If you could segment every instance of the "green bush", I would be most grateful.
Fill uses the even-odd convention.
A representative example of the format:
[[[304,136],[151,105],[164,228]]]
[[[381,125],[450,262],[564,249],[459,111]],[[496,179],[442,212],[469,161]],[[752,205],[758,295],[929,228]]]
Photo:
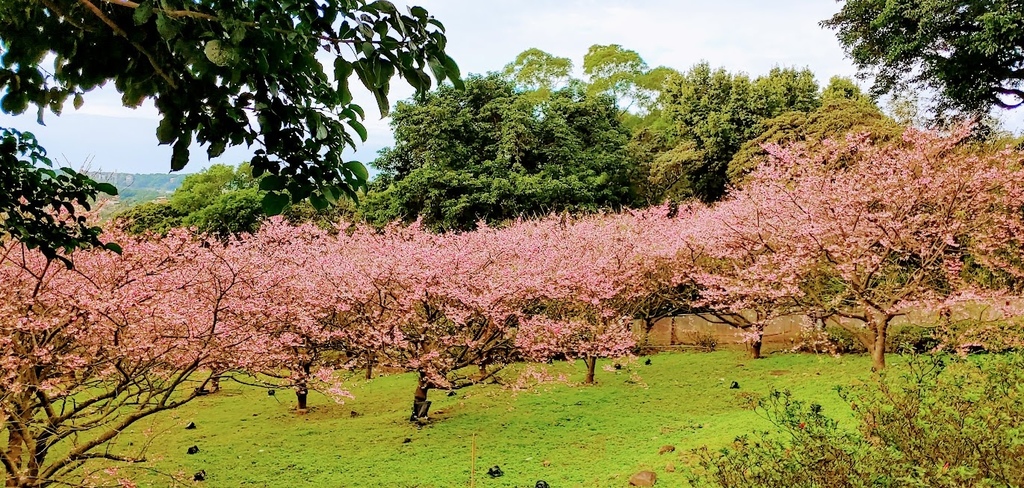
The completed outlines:
[[[858,338],[850,331],[842,327],[834,325],[825,326],[825,332],[827,341],[834,349],[835,353],[846,354],[860,354],[868,351]]]
[[[964,320],[950,323],[940,328],[936,335],[938,339],[946,350],[963,353],[976,353],[980,352],[995,353],[1024,350],[1024,335],[1021,331],[1022,324],[1020,320],[998,320],[992,321]]]
[[[900,373],[889,371],[880,375],[877,382],[837,391],[850,404],[858,429],[845,429],[819,406],[796,401],[789,392],[774,391],[758,403],[758,411],[776,426],[775,432],[763,432],[738,438],[732,446],[714,452],[706,448],[696,451],[699,465],[690,476],[694,486],[749,487],[774,486],[813,487],[862,487],[919,486],[942,487],[985,486],[1024,486],[1024,439],[1020,436],[1024,425],[1024,355],[1014,354],[964,358],[914,355]]]
[[[934,328],[909,325],[898,326],[891,329],[887,338],[887,351],[899,352],[923,354],[931,351],[940,345],[940,340],[936,337]]]

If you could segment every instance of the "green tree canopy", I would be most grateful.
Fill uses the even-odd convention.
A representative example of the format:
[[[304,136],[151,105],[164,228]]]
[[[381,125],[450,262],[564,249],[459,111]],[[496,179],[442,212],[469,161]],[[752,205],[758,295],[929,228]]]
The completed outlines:
[[[808,112],[816,109],[821,104],[821,95],[813,74],[808,69],[774,68],[767,74],[753,79],[743,73],[730,73],[723,68],[712,69],[707,62],[696,65],[684,74],[671,76],[666,80],[661,102],[661,120],[637,134],[631,147],[634,155],[649,171],[649,201],[695,197],[705,201],[715,201],[723,195],[728,184],[728,164],[743,144],[760,134],[762,121],[790,111]]]
[[[545,101],[526,96],[510,81],[498,75],[469,78],[463,91],[444,87],[417,101],[399,103],[391,118],[397,144],[374,163],[382,172],[363,202],[365,218],[376,223],[422,218],[427,225],[439,229],[469,229],[480,220],[498,222],[523,215],[533,215],[564,210],[589,210],[620,207],[634,203],[632,181],[636,174],[624,151],[630,132],[620,125],[614,101],[610,97],[589,95],[578,83],[553,92]]]
[[[68,102],[80,108],[88,92],[109,82],[121,93],[124,106],[134,107],[151,98],[162,116],[155,139],[174,148],[170,168],[179,171],[189,160],[189,147],[194,141],[204,145],[210,158],[220,155],[228,146],[256,146],[252,164],[254,175],[265,175],[263,209],[277,213],[290,202],[309,198],[319,209],[366,185],[367,171],[361,163],[341,160],[343,149],[366,137],[362,108],[352,102],[350,79],[353,75],[375,96],[382,113],[387,112],[390,80],[398,74],[419,91],[429,90],[433,79],[460,84],[458,66],[445,53],[444,26],[419,6],[401,10],[388,0],[326,0],[312,3],[292,0],[143,0],[6,0],[0,3],[0,109],[18,115],[35,105],[40,122],[46,110],[59,114]],[[6,216],[4,227],[16,225]],[[53,180],[43,179],[37,184],[48,185]]]
[[[573,62],[570,58],[558,57],[536,48],[531,48],[519,54],[513,62],[506,65],[502,74],[518,86],[528,91],[536,92],[538,99],[548,98],[552,92],[569,84],[572,79]]]
[[[728,164],[727,176],[731,184],[740,184],[745,175],[765,160],[767,154],[762,148],[762,144],[771,143],[783,145],[800,142],[813,145],[827,139],[840,139],[851,133],[868,133],[874,140],[884,142],[899,139],[906,127],[885,115],[850,79],[835,77],[823,91],[821,106],[810,112],[790,111],[761,122],[758,136],[743,143]]]
[[[941,98],[940,109],[949,108],[975,114],[987,112],[993,106],[1012,108],[1024,104],[1024,7],[1019,0],[846,0],[840,12],[822,24],[836,30],[839,40],[860,70],[874,78],[874,90],[877,94],[897,92],[911,85],[936,89]]]
[[[202,233],[224,237],[255,232],[265,220],[262,203],[265,192],[260,187],[265,177],[253,178],[253,168],[248,162],[236,167],[220,164],[212,166],[198,173],[189,174],[168,200],[146,202],[121,211],[113,216],[115,222],[130,232],[138,234],[149,232],[163,234],[175,227],[188,227]],[[308,201],[287,205],[281,214],[292,222],[336,223],[339,219],[353,216],[353,206],[345,203],[325,209],[315,209]]]

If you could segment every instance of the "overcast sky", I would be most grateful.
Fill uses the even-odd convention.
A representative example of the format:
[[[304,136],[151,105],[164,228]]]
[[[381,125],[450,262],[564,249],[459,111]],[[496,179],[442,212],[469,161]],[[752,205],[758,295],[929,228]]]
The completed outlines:
[[[583,55],[592,44],[618,44],[638,52],[651,67],[662,65],[684,70],[703,59],[732,71],[743,71],[756,76],[777,65],[811,68],[822,85],[835,75],[851,76],[856,73],[831,31],[821,29],[817,23],[838,11],[840,5],[830,0],[724,0],[713,2],[702,0],[488,0],[407,0],[423,6],[446,25],[449,41],[448,50],[465,74],[499,70],[521,52],[533,46],[557,55],[571,58],[580,67]],[[0,114],[0,124],[34,132],[55,159],[79,168],[87,161],[93,170],[153,173],[169,171],[170,148],[156,145],[155,129],[159,118],[151,104],[134,110],[121,107],[119,96],[112,88],[87,94],[84,108],[75,112],[69,105],[62,116],[47,115],[45,128],[37,125],[33,113],[15,117]],[[369,163],[379,149],[392,143],[388,121],[379,119],[372,98],[360,97],[359,102],[366,108],[369,139],[357,152],[347,157]],[[236,147],[212,162],[236,164],[249,158],[248,150]],[[195,150],[185,172],[195,172],[210,164],[203,150]],[[399,79],[393,85],[392,101],[409,96],[412,90]],[[1007,117],[1009,125],[1017,131],[1024,126],[1024,109]]]

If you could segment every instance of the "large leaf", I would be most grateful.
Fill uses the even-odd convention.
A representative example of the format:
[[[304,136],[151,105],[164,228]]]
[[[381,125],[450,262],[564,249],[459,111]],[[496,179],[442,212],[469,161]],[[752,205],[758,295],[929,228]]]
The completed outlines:
[[[287,193],[271,192],[269,193],[265,194],[261,203],[263,211],[268,215],[279,215],[290,202],[290,197]]]

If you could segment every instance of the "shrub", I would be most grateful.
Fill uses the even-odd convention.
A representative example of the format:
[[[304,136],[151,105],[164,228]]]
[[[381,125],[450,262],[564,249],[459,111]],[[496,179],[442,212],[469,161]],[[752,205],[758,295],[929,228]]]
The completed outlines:
[[[923,354],[931,351],[940,345],[940,340],[936,337],[934,328],[908,325],[904,326],[894,327],[887,338],[887,349],[893,351],[899,352]]]
[[[954,322],[941,327],[936,334],[944,349],[961,353],[984,352],[998,353],[1024,350],[1024,336],[1021,332],[1022,320],[1000,320],[992,321],[964,320]]]
[[[718,451],[698,450],[699,466],[690,477],[695,486],[749,487],[762,486],[826,486],[830,487],[909,486],[955,487],[966,486],[1024,486],[1024,445],[1018,436],[1024,426],[1024,355],[1016,354],[968,358],[929,356],[913,356],[901,375],[890,371],[880,375],[877,382],[838,390],[841,397],[851,405],[858,427],[856,431],[844,429],[819,406],[794,400],[789,392],[774,391],[759,402],[758,411],[775,425],[775,433],[763,432],[738,438],[731,446]]]
[[[681,344],[693,346],[698,350],[702,352],[712,352],[716,350],[718,345],[716,337],[710,332],[698,330],[684,331]]]
[[[827,341],[834,347],[834,352],[842,354],[856,354],[868,352],[860,340],[850,331],[840,326],[834,325],[825,326],[825,332],[827,337]]]

